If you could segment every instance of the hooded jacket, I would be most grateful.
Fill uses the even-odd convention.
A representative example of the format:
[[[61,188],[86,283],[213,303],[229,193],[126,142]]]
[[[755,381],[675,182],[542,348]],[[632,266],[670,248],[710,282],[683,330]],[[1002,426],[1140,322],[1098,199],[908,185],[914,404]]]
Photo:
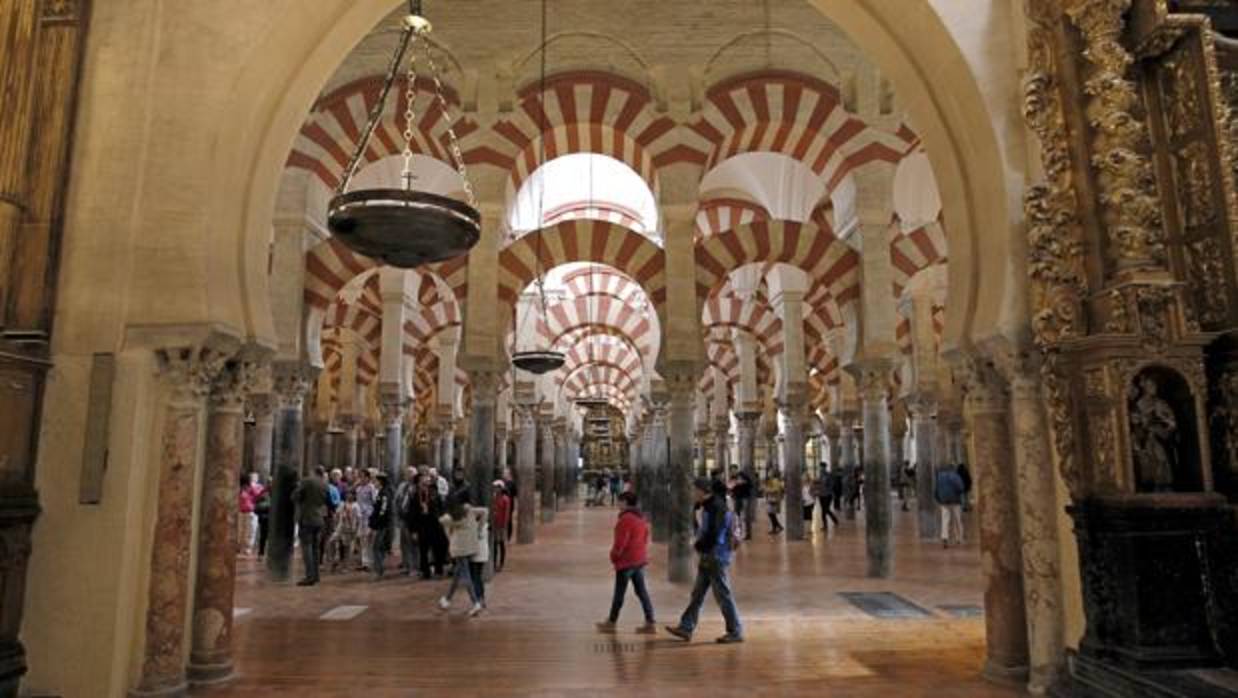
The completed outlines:
[[[626,509],[620,512],[614,530],[614,539],[610,554],[611,561],[615,569],[619,571],[643,566],[647,564],[647,546],[649,538],[649,526],[638,511]]]

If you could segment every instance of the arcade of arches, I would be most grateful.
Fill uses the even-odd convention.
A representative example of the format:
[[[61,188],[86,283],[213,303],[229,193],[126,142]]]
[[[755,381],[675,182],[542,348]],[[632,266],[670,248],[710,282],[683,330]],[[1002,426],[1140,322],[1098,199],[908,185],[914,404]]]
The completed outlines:
[[[297,604],[291,490],[316,465],[400,473],[410,464],[463,473],[486,504],[490,482],[509,468],[519,486],[516,557],[539,559],[550,593],[578,535],[604,551],[610,535],[580,497],[601,469],[627,474],[653,527],[655,588],[685,595],[695,572],[691,479],[717,472],[781,473],[786,544],[758,540],[740,552],[736,575],[816,574],[831,595],[830,570],[794,561],[855,541],[848,568],[865,591],[968,575],[983,617],[938,627],[956,672],[1038,695],[1238,695],[1238,296],[1238,118],[1238,10],[1227,0],[868,0],[552,1],[545,27],[535,1],[426,2],[445,101],[428,81],[396,89],[364,154],[354,187],[399,186],[407,131],[416,188],[463,199],[451,142],[455,137],[483,218],[481,240],[466,256],[406,271],[358,255],[328,233],[325,210],[375,101],[406,8],[393,0],[214,2],[0,0],[0,426],[0,695],[113,696],[182,695],[239,668],[249,695],[273,695],[297,683],[260,683],[261,654],[377,641],[328,623],[276,625],[281,650],[248,641],[238,602]],[[973,541],[947,559],[940,549],[934,474],[961,462],[975,474]],[[275,509],[262,565],[236,559],[237,478],[250,469],[272,480]],[[800,514],[802,489],[831,474],[853,483],[863,473],[863,504],[826,540]],[[906,641],[925,626],[891,624],[863,640],[896,677]],[[565,365],[540,377],[512,369],[512,354],[541,347],[564,352]],[[755,623],[740,651],[785,658],[795,638]],[[653,646],[618,672],[653,696],[663,689]],[[802,595],[757,594],[762,614],[795,617]],[[680,692],[718,671],[701,654],[676,679]],[[488,675],[537,695],[538,682],[499,674]],[[468,656],[463,646],[433,655],[438,663]]]

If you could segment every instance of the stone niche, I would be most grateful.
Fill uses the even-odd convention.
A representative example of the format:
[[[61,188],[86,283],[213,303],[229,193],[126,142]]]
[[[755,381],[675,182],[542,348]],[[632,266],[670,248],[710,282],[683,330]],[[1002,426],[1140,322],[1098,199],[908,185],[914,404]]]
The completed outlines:
[[[1138,372],[1127,388],[1127,411],[1133,480],[1137,493],[1200,492],[1205,490],[1205,476],[1198,430],[1197,401],[1188,382],[1181,374],[1167,367],[1151,365]]]

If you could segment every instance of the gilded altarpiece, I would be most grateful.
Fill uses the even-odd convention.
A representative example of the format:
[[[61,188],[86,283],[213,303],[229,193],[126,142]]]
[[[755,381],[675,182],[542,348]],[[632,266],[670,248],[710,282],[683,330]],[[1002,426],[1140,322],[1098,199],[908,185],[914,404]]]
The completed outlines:
[[[1070,493],[1088,628],[1071,665],[1075,695],[1124,695],[1122,672],[1158,671],[1236,661],[1234,640],[1233,509],[1214,491],[1228,480],[1233,448],[1233,336],[1238,325],[1238,283],[1235,279],[1234,127],[1228,100],[1233,98],[1224,38],[1214,33],[1208,15],[1173,13],[1166,0],[1029,0],[1029,69],[1025,83],[1024,116],[1039,142],[1043,177],[1026,195],[1034,336],[1043,356],[1042,376],[1057,464]]]

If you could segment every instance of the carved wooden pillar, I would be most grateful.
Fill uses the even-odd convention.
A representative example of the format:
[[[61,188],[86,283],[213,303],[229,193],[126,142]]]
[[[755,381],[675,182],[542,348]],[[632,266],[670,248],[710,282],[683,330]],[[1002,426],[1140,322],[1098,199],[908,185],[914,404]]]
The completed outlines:
[[[70,1],[0,0],[0,241],[0,537],[5,555],[0,556],[0,584],[6,590],[0,599],[0,697],[16,696],[20,678],[26,671],[24,650],[20,642],[26,570],[30,549],[30,530],[40,510],[34,486],[42,395],[46,373],[50,368],[50,337],[75,106],[89,5],[86,0]]]

